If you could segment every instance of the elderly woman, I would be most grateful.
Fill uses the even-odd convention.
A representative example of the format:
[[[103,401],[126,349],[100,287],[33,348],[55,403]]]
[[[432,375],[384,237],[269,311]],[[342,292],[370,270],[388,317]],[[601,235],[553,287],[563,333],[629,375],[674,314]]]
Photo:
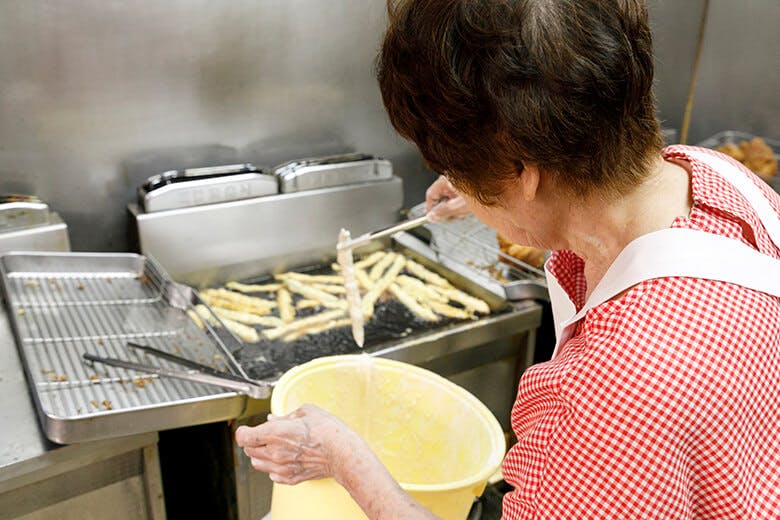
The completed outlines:
[[[443,175],[428,192],[429,201],[446,195],[453,200],[436,210],[440,217],[466,209],[513,241],[554,251],[546,266],[559,340],[552,360],[527,369],[521,380],[511,420],[518,440],[506,456],[502,474],[515,489],[504,497],[504,518],[780,518],[780,220],[780,198],[741,165],[714,152],[683,146],[663,147],[652,94],[653,62],[646,8],[641,0],[410,0],[393,3],[379,64],[379,82],[390,119],[400,134],[415,142],[429,166]],[[235,435],[256,468],[270,473],[273,481],[292,484],[308,479],[335,477],[371,519],[428,518],[432,516],[403,492],[362,439],[334,417],[310,405],[253,429],[240,428]]]

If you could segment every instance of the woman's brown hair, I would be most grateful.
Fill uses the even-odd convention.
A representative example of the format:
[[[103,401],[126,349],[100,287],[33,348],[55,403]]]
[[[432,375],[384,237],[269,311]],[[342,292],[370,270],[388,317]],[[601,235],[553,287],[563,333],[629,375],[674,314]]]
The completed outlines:
[[[597,191],[607,196],[626,192],[642,180],[662,144],[652,91],[653,73],[652,41],[643,0],[392,0],[388,3],[389,23],[378,61],[378,77],[384,103],[392,123],[400,134],[416,143],[430,168],[447,175],[457,187],[486,204],[494,204],[507,180],[517,175],[525,163],[532,163],[577,195]]]

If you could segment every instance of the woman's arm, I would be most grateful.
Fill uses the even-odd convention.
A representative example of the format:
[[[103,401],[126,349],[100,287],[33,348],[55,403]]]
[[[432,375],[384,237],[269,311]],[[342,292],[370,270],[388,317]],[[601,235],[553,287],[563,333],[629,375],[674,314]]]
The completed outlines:
[[[253,428],[241,426],[236,430],[236,441],[250,458],[255,469],[269,473],[272,480],[277,483],[292,485],[308,480],[332,477],[347,490],[355,501],[371,520],[397,519],[402,520],[427,520],[437,518],[425,509],[401,488],[364,440],[337,418],[313,405],[305,405],[288,415],[280,417],[269,416],[269,421]]]

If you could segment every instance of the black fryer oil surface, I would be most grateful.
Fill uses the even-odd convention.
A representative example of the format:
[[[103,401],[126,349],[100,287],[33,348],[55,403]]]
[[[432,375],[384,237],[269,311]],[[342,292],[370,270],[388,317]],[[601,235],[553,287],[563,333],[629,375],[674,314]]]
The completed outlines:
[[[287,342],[283,339],[269,340],[262,335],[262,328],[258,327],[261,339],[259,343],[244,343],[238,344],[234,341],[225,341],[231,348],[232,354],[251,379],[275,379],[291,368],[314,359],[325,356],[358,353],[363,350],[357,346],[352,336],[351,327],[345,326],[313,334],[306,335],[294,341]],[[467,321],[442,317],[439,322],[428,322],[417,317],[402,303],[386,294],[376,303],[373,317],[365,325],[365,338],[364,349],[370,349],[397,340],[429,331],[442,329],[452,324]],[[320,307],[312,309],[296,310],[296,319],[321,313],[330,309]],[[329,268],[322,267],[296,271],[311,274],[332,274]],[[272,296],[266,293],[248,293],[250,296],[273,300]],[[271,283],[271,278],[249,280],[243,283]],[[303,297],[293,293],[293,303],[296,304]],[[220,330],[219,335],[226,339],[226,332]],[[452,302],[450,304],[457,307],[458,303]]]

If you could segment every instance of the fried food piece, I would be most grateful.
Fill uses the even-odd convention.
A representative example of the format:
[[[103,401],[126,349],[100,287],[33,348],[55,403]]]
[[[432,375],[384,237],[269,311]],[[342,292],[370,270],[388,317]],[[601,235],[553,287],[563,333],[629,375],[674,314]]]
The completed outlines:
[[[405,275],[401,275],[397,277],[397,282],[403,289],[419,299],[425,300],[438,301],[442,303],[445,303],[449,300],[434,289],[425,284],[425,282],[413,277]]]
[[[322,305],[326,307],[346,310],[347,306],[347,302],[338,298],[331,294],[302,283],[300,281],[290,278],[288,278],[283,281],[291,291],[299,294],[307,299],[316,300],[322,303]]]
[[[414,314],[423,320],[435,322],[440,319],[432,310],[405,291],[396,283],[392,283],[390,286],[390,292]]]
[[[431,271],[413,260],[408,259],[405,267],[407,271],[426,282],[435,286],[446,288],[451,288],[452,286],[446,279]]]
[[[342,286],[326,284],[315,283],[311,285],[311,286],[322,291],[326,292],[330,294],[339,295],[343,295],[347,293],[346,289]]]
[[[436,313],[449,318],[462,319],[469,319],[473,318],[473,314],[464,309],[457,308],[438,301],[431,300],[425,303]]]
[[[302,299],[297,302],[295,307],[297,310],[301,310],[305,309],[314,308],[322,306],[321,302],[316,300],[308,299]]]
[[[497,237],[500,250],[505,254],[524,263],[532,266],[536,268],[541,268],[546,258],[546,250],[515,244],[499,234]],[[514,265],[512,261],[503,257],[499,257],[499,260],[509,265]]]
[[[358,283],[361,287],[367,291],[373,287],[374,283],[369,276],[363,269],[355,268],[355,276]]]
[[[197,312],[191,309],[186,311],[188,312],[187,313],[190,318],[196,325],[199,329],[204,330],[205,326],[203,321],[197,313]]]
[[[208,308],[205,305],[199,304],[195,306],[195,311],[197,314],[203,321],[216,328],[221,328],[221,325]]]
[[[323,324],[336,319],[343,317],[345,310],[336,309],[328,311],[315,315],[306,318],[302,318],[277,328],[264,330],[263,335],[270,340],[276,339],[311,326]]]
[[[283,337],[283,342],[291,342],[307,335],[319,334],[319,333],[336,328],[347,326],[351,324],[350,319],[346,318],[337,320],[333,320],[321,325],[314,326],[297,331]]]
[[[379,298],[390,286],[395,280],[407,263],[407,259],[401,255],[394,255],[394,259],[392,264],[385,273],[364,296],[361,305],[365,319],[369,319],[373,316],[375,303]]]
[[[364,319],[361,307],[361,300],[353,262],[352,249],[339,249],[339,246],[346,243],[351,239],[350,232],[342,228],[338,236],[337,250],[337,259],[340,266],[344,280],[344,288],[348,304],[348,308],[353,337],[357,345],[362,348],[364,341]]]
[[[283,286],[280,284],[244,284],[234,281],[226,283],[226,288],[236,291],[244,293],[271,292],[276,292]]]
[[[258,332],[253,328],[229,319],[221,318],[222,321],[227,329],[233,333],[243,341],[250,343],[257,343],[260,339]]]
[[[274,301],[256,297],[252,297],[225,289],[208,289],[202,293],[210,297],[217,298],[237,303],[247,308],[246,312],[253,312],[248,309],[272,309],[277,307],[277,303]],[[237,311],[241,309],[233,309]]]
[[[374,264],[369,273],[369,277],[372,281],[376,281],[380,279],[385,271],[392,264],[394,260],[397,255],[395,253],[389,252],[382,257],[379,261]]]
[[[226,300],[212,295],[201,293],[201,299],[213,308],[221,308],[241,312],[246,312],[262,316],[271,314],[271,307],[262,307],[248,306],[245,304],[234,301]]]
[[[436,290],[441,294],[451,300],[459,303],[464,306],[467,310],[483,314],[490,314],[490,307],[486,302],[478,298],[469,295],[464,292],[452,287],[448,289],[437,287]]]
[[[771,180],[778,172],[778,162],[774,152],[771,147],[767,145],[765,141],[759,137],[755,137],[749,141],[742,141],[737,144],[728,143],[722,146],[717,148],[717,151],[728,155],[739,161],[766,181]]]
[[[292,302],[292,297],[290,293],[286,288],[278,289],[277,296],[277,302],[279,310],[279,318],[285,323],[289,323],[293,321],[295,317],[295,309]]]
[[[384,251],[377,251],[362,259],[354,263],[355,269],[365,269],[372,266],[385,257],[387,253]]]
[[[307,283],[343,284],[343,276],[339,275],[311,275],[303,273],[291,272],[287,272],[275,276],[276,279],[284,281],[291,279],[301,281]]]
[[[214,307],[213,310],[214,314],[223,319],[227,319],[247,325],[258,325],[266,327],[277,327],[282,325],[285,323],[280,318],[273,316],[259,316],[254,314]]]

